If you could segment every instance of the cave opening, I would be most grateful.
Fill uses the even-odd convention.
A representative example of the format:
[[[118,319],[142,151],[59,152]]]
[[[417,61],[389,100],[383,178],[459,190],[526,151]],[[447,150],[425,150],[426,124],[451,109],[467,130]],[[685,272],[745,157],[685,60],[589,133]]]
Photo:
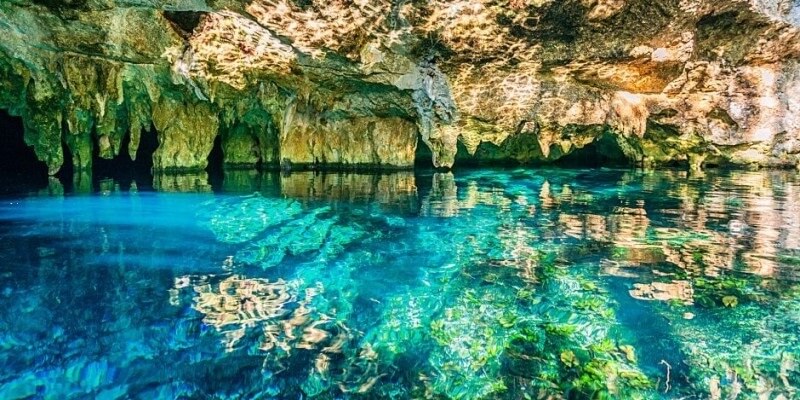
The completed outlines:
[[[93,152],[92,175],[94,186],[98,188],[99,182],[110,179],[116,182],[122,190],[129,191],[134,182],[139,189],[152,188],[153,180],[152,170],[153,164],[153,155],[158,147],[158,140],[156,130],[152,126],[150,129],[142,130],[138,147],[136,153],[136,160],[132,159],[128,151],[131,139],[130,132],[123,137],[119,153],[113,159],[105,159],[99,156],[99,150],[95,147]]]
[[[574,150],[569,154],[556,161],[555,165],[566,167],[594,168],[603,167],[626,167],[631,166],[633,162],[623,151],[617,140],[612,133],[606,132],[589,144],[579,149]]]
[[[24,128],[22,119],[18,117],[13,117],[4,110],[0,110],[0,172],[0,193],[9,193],[29,189],[38,189],[47,186],[48,180],[47,165],[43,162],[38,160],[32,146],[27,145],[24,140]]]
[[[73,192],[75,184],[74,179],[74,175],[76,171],[73,159],[73,154],[62,135],[61,148],[62,146],[63,162],[61,167],[54,177],[58,179],[63,187],[65,192]]]
[[[166,19],[171,22],[182,36],[187,37],[191,35],[200,23],[203,16],[207,13],[198,11],[172,11],[168,10],[163,12],[163,15]]]
[[[460,167],[476,168],[483,167],[512,168],[521,165],[539,165],[543,164],[542,162],[524,161],[515,158],[500,146],[490,142],[484,142],[480,143],[472,155],[466,146],[459,140],[457,143],[457,149],[455,157],[455,166]],[[518,140],[521,138],[511,138],[503,145],[507,145],[511,141]]]
[[[216,190],[221,186],[224,179],[224,153],[222,147],[222,135],[217,135],[214,140],[214,143],[212,149],[207,157],[207,164],[206,171],[208,175],[208,180],[213,189]]]
[[[544,161],[535,158],[525,161],[515,156],[521,149],[529,149],[533,146],[539,146],[538,142],[528,139],[516,138],[516,142],[506,142],[499,146],[489,142],[484,142],[479,145],[474,155],[469,153],[466,147],[461,141],[457,141],[457,151],[455,157],[455,166],[471,168],[480,167],[487,167],[508,168],[522,165],[531,166],[542,166],[549,165],[567,168],[626,167],[630,166],[634,163],[624,152],[612,132],[606,132],[591,143],[564,156],[554,161]],[[432,153],[420,138],[415,157],[415,168],[420,169],[432,168],[431,161]]]
[[[418,134],[417,143],[415,151],[414,165],[415,169],[420,168],[432,168],[432,152],[426,143],[425,144],[420,134]]]

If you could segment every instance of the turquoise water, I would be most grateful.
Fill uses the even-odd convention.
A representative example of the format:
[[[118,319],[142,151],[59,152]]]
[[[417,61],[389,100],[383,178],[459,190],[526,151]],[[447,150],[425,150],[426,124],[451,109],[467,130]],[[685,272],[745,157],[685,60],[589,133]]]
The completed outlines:
[[[800,178],[797,172],[712,172],[692,176],[677,171],[573,170],[543,169],[376,175],[266,174],[230,173],[221,184],[207,185],[201,176],[161,180],[155,193],[106,181],[89,194],[65,193],[57,186],[24,196],[0,198],[0,392],[0,398],[215,398],[337,399],[342,398],[643,398],[800,398]]]

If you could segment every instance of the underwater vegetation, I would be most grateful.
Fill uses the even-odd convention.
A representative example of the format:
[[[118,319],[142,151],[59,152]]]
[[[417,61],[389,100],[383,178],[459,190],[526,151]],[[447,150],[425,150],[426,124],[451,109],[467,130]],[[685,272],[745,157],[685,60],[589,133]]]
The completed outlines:
[[[4,200],[0,207],[0,256],[7,261],[0,278],[0,374],[0,398],[212,398],[563,399],[791,399],[800,397],[800,179],[791,172],[722,172],[691,176],[684,173],[598,170],[519,169],[432,173],[400,178],[303,174],[242,182],[241,191],[229,184],[222,193],[154,193],[108,189],[93,195],[40,195]]]

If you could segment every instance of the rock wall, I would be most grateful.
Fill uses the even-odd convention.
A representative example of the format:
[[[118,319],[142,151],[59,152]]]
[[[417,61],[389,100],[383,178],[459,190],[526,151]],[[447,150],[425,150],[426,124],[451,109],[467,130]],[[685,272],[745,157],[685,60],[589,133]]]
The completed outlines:
[[[90,169],[93,157],[112,158],[125,150],[135,159],[143,129],[156,129],[159,146],[152,158],[158,171],[203,169],[218,136],[226,165],[248,167],[258,165],[410,168],[418,146],[427,146],[434,167],[451,167],[459,159],[530,163],[552,162],[602,140],[613,144],[631,162],[650,167],[679,161],[699,169],[705,164],[783,167],[800,165],[800,4],[790,0],[734,0],[723,3],[707,0],[433,0],[422,3],[388,0],[331,3],[318,0],[6,0],[0,6],[0,107],[24,119],[25,139],[53,175],[65,164],[64,144],[76,169]]]

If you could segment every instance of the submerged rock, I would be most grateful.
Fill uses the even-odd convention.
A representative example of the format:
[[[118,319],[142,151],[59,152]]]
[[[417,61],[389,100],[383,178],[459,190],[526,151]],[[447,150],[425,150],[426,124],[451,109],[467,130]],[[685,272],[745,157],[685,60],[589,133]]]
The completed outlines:
[[[205,168],[216,138],[220,138],[224,162],[234,166],[265,165],[410,168],[423,152],[436,167],[451,167],[457,160],[550,162],[572,154],[598,154],[648,166],[680,161],[697,170],[707,163],[765,166],[797,166],[800,156],[800,6],[789,0],[762,2],[735,0],[721,5],[712,0],[524,1],[484,0],[402,3],[380,0],[335,4],[320,1],[256,0],[133,1],[98,0],[60,1],[13,0],[0,3],[0,107],[24,119],[25,140],[54,175],[66,162],[78,169],[89,169],[94,154],[110,159],[124,151],[136,159],[142,130],[156,129],[159,146],[153,157],[155,170],[197,170]]]
[[[335,218],[320,219],[319,215],[331,210],[327,206],[284,224],[274,231],[269,233],[262,239],[250,244],[238,254],[237,258],[249,264],[260,263],[262,268],[272,267],[280,263],[287,254],[298,255],[318,250],[322,247],[332,228],[336,222]]]
[[[290,220],[303,211],[299,203],[289,200],[278,200],[265,198],[258,194],[249,196],[233,197],[210,201],[205,204],[202,212],[198,213],[200,224],[208,228],[219,241],[227,243],[243,243],[256,237],[270,227],[277,226]]]

